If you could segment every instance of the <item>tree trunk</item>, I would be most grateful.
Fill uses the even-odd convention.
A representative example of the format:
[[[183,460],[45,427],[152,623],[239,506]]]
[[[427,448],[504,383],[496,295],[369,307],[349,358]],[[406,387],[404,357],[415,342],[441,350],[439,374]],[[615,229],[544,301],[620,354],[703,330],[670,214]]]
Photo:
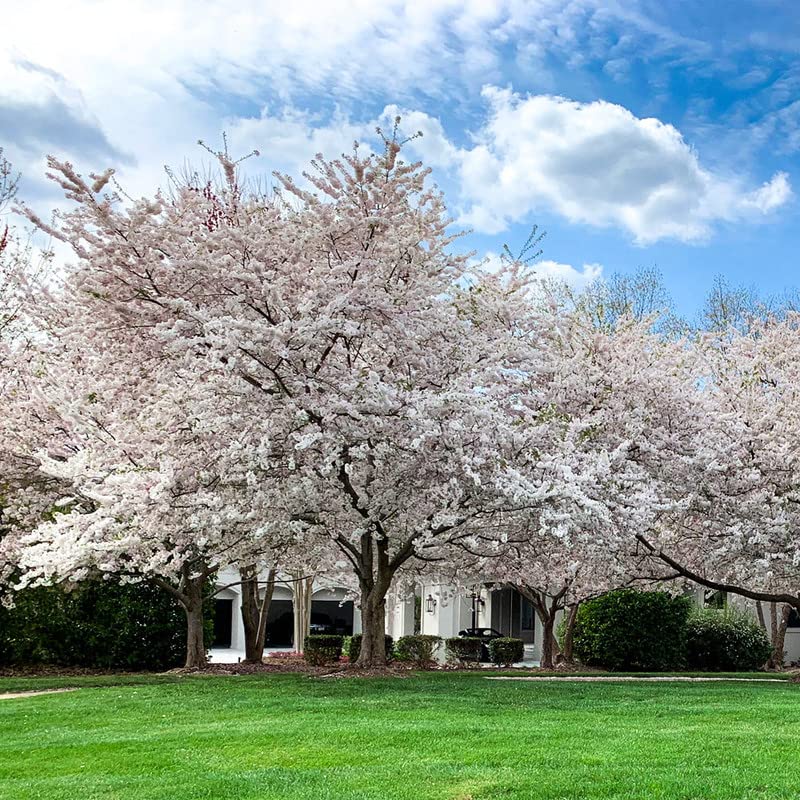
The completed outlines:
[[[552,604],[548,607],[547,596],[540,592],[529,592],[524,593],[533,604],[542,626],[542,639],[540,657],[540,666],[545,669],[554,669],[559,651],[558,645],[555,635],[555,620],[559,607],[557,601],[553,600]]]
[[[304,577],[293,580],[294,640],[294,647],[296,652],[303,652],[305,639],[309,632],[313,585],[313,577]]]
[[[562,653],[563,659],[566,663],[574,663],[573,647],[574,641],[574,633],[577,617],[579,607],[579,603],[575,603],[569,606],[569,610],[566,621]]]
[[[262,663],[265,641],[267,618],[274,590],[276,569],[270,569],[263,598],[260,597],[257,566],[253,565],[240,569],[242,601],[241,609],[245,638],[245,663]]]
[[[555,612],[551,608],[544,616],[542,620],[543,630],[542,648],[540,662],[540,666],[545,669],[554,669],[559,650],[555,635]]]
[[[205,667],[208,663],[204,637],[203,590],[206,577],[187,577],[183,589],[184,598],[181,602],[185,612],[187,621],[187,639],[185,669],[199,669]]]
[[[532,603],[542,626],[542,639],[540,661],[540,667],[547,669],[553,669],[556,665],[560,652],[555,633],[555,623],[558,612],[563,609],[563,599],[566,593],[566,588],[552,598],[552,602],[548,605],[548,597],[545,593],[523,585],[518,585],[518,591]]]
[[[359,667],[380,667],[386,665],[385,624],[386,592],[374,587],[368,588],[362,588],[361,599],[362,640],[358,659],[356,663]]]
[[[183,609],[187,619],[186,657],[184,669],[197,669],[205,667],[208,662],[204,638],[204,628],[203,591],[207,580],[212,571],[205,567],[198,570],[187,563],[182,567],[180,580],[177,586],[164,578],[157,577],[153,579],[157,585],[171,594]]]
[[[783,668],[784,662],[785,638],[792,607],[784,604],[779,613],[777,603],[770,603],[771,630],[771,640],[773,647],[773,651],[766,665],[767,669],[779,670]]]
[[[767,626],[764,615],[763,610],[762,602],[760,600],[756,602],[756,607],[757,617],[759,622],[761,626],[768,635],[770,632]]]

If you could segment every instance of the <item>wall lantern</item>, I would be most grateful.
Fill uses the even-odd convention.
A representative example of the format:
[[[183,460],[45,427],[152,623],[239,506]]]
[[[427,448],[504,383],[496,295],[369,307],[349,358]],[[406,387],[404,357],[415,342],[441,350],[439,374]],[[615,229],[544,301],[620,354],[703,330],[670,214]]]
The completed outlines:
[[[436,605],[437,605],[437,601],[430,593],[426,600],[426,612],[431,614],[435,613]]]
[[[486,602],[483,598],[479,592],[472,592],[472,600],[473,606],[477,608],[478,610],[482,610],[485,606]]]
[[[484,599],[482,598],[480,590],[473,590],[471,597],[472,603],[471,626],[473,630],[478,629],[478,617],[480,612],[484,609],[486,604]]]

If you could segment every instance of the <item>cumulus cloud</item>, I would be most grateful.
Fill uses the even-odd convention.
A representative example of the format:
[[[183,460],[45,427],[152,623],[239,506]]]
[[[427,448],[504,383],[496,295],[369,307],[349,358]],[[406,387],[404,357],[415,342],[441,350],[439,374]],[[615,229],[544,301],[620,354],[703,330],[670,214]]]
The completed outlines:
[[[485,105],[466,146],[446,131],[438,115],[420,111],[421,103],[449,102],[466,89],[471,97],[484,81],[500,82],[510,62],[529,79],[554,57],[604,61],[607,71],[618,75],[644,40],[650,52],[679,52],[703,59],[704,50],[622,7],[599,0],[415,0],[267,3],[262,0],[240,0],[234,5],[203,0],[117,4],[80,0],[67,4],[28,0],[6,14],[10,58],[0,61],[0,133],[26,176],[40,174],[44,152],[81,155],[80,167],[99,170],[114,165],[129,192],[144,192],[163,181],[162,164],[178,165],[186,155],[199,161],[203,154],[191,148],[199,137],[214,144],[226,128],[235,154],[257,147],[266,155],[255,164],[295,171],[319,150],[331,156],[349,148],[354,138],[374,143],[374,124],[388,125],[399,108],[391,106],[371,120],[376,101],[389,96],[403,101],[403,130],[426,134],[408,148],[434,168],[462,222],[494,234],[543,210],[591,226],[622,228],[641,245],[667,238],[693,242],[708,237],[717,221],[760,218],[786,203],[792,193],[787,175],[780,173],[761,186],[747,185],[742,176],[719,175],[704,165],[677,129],[656,119],[639,118],[621,106],[603,102],[583,103],[545,94],[525,96],[491,86],[483,90]],[[322,116],[295,110],[311,103]],[[331,99],[343,107],[330,113]]]
[[[691,242],[708,238],[715,222],[753,218],[770,212],[787,202],[792,192],[786,174],[780,172],[759,188],[749,189],[741,178],[721,176],[702,166],[698,156],[675,127],[653,118],[639,118],[622,106],[602,101],[582,103],[551,95],[521,96],[507,90],[489,86],[482,91],[489,104],[488,122],[477,132],[475,146],[460,152],[459,173],[464,210],[461,220],[487,233],[497,233],[537,211],[553,211],[570,221],[600,227],[616,226],[630,233],[637,243],[644,244],[668,238]]]
[[[551,260],[540,260],[531,265],[530,269],[537,279],[545,283],[563,284],[576,291],[581,291],[594,282],[602,278],[603,272],[602,265],[595,263],[585,263],[580,268],[572,265]],[[491,272],[499,269],[501,265],[501,257],[498,252],[491,251],[486,253],[481,263],[484,269]]]
[[[583,264],[582,268],[577,268],[571,265],[549,260],[543,260],[532,265],[536,275],[543,280],[566,284],[574,290],[582,290],[602,277],[603,268],[600,264],[594,263]]]

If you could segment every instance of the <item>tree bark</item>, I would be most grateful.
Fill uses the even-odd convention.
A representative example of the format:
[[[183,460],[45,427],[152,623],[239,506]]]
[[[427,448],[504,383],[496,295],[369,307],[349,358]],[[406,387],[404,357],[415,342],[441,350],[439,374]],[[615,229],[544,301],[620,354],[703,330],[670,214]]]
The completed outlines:
[[[545,669],[554,669],[559,650],[555,635],[555,612],[546,611],[542,616],[543,632],[542,648],[540,660],[540,666]]]
[[[258,570],[254,564],[240,569],[242,601],[241,609],[245,638],[245,663],[261,663],[263,659],[268,614],[272,598],[274,593],[276,569],[270,569],[264,592],[264,596],[260,598],[258,575]]]
[[[758,621],[765,632],[770,633],[766,623],[763,611],[762,601],[758,600],[760,601],[756,601],[756,609]]]
[[[338,476],[341,485],[353,508],[368,524],[368,529],[363,532],[357,545],[340,536],[335,541],[353,566],[358,579],[361,594],[362,642],[359,657],[356,663],[360,667],[379,667],[386,664],[385,638],[385,618],[386,598],[397,570],[413,556],[416,535],[412,534],[401,543],[393,557],[389,556],[389,534],[382,521],[373,519],[367,507],[363,505],[361,495],[351,482],[347,467],[351,463],[349,447],[344,447]],[[429,529],[432,534],[441,534],[455,526],[449,525]]]
[[[313,577],[304,577],[293,580],[294,639],[294,647],[296,652],[303,652],[305,639],[309,632],[313,585]]]
[[[531,602],[542,625],[542,638],[540,660],[540,667],[553,670],[561,653],[555,634],[555,623],[558,612],[564,608],[564,600],[568,587],[563,587],[556,596],[551,597],[539,590],[523,584],[516,587],[519,592]],[[549,604],[548,599],[552,600]]]
[[[773,650],[771,655],[765,666],[769,669],[779,670],[783,668],[784,662],[785,638],[792,607],[786,604],[781,607],[780,614],[778,611],[778,605],[772,602],[770,606],[771,636],[771,641],[773,646]]]
[[[183,590],[186,600],[182,602],[187,620],[187,640],[185,669],[199,669],[205,667],[208,663],[204,637],[203,590],[206,577],[187,577]]]
[[[359,667],[378,667],[386,665],[385,626],[385,599],[386,591],[382,593],[374,587],[370,588],[362,588],[361,599],[362,640],[358,659],[356,663]]]
[[[189,564],[185,564],[182,569],[181,577],[177,587],[166,579],[160,578],[155,578],[155,583],[170,593],[182,607],[186,616],[187,624],[185,669],[199,669],[207,666],[208,661],[204,638],[204,628],[203,593],[206,581],[211,572],[207,567],[195,572]]]
[[[573,663],[574,659],[573,647],[574,643],[574,633],[577,617],[579,607],[580,603],[574,603],[569,606],[569,610],[566,621],[562,653],[564,661],[568,663]]]

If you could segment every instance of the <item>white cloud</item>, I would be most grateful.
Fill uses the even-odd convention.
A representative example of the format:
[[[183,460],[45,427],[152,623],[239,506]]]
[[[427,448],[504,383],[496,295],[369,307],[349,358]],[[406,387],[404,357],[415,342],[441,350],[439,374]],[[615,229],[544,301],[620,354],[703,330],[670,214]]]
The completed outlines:
[[[202,159],[193,142],[202,137],[213,146],[226,128],[234,155],[256,147],[265,155],[248,170],[286,169],[294,172],[318,151],[335,156],[357,139],[372,141],[376,120],[387,127],[397,107],[389,105],[377,120],[352,119],[350,108],[374,108],[375,99],[398,98],[412,110],[402,111],[404,132],[425,131],[409,149],[434,167],[462,221],[493,234],[544,209],[581,224],[620,227],[642,244],[669,237],[692,242],[709,236],[716,221],[757,218],[783,205],[792,194],[787,176],[780,173],[760,187],[745,186],[742,177],[719,176],[705,167],[675,128],[609,103],[580,103],[548,95],[520,96],[492,86],[484,90],[489,112],[468,147],[456,145],[437,117],[414,109],[416,95],[454,104],[459,93],[502,78],[504,64],[514,63],[530,77],[553,56],[604,60],[611,72],[622,68],[644,36],[661,52],[705,52],[622,5],[595,0],[341,0],[296,0],[292,2],[181,0],[104,3],[88,0],[59,5],[48,0],[26,0],[4,14],[6,55],[0,54],[0,120],[28,120],[30,131],[3,144],[27,177],[40,175],[45,151],[71,156],[84,171],[114,166],[132,195],[163,182],[162,165]],[[292,108],[310,97],[314,105],[332,98],[345,109],[322,119]],[[626,30],[609,53],[606,34],[622,24]],[[280,110],[258,110],[267,98],[281,98]]]
[[[575,290],[583,290],[589,285],[602,277],[603,267],[596,263],[583,264],[582,268],[577,268],[571,265],[549,260],[544,260],[534,263],[533,268],[537,276],[543,280],[549,280],[566,284]]]
[[[565,284],[575,291],[582,291],[589,285],[602,277],[603,271],[602,265],[595,263],[586,263],[580,268],[571,265],[550,260],[541,260],[533,263],[530,268],[536,279],[549,283]],[[482,262],[484,269],[490,272],[499,270],[501,263],[501,256],[493,250],[486,253]]]
[[[460,153],[461,194],[465,205],[462,221],[488,233],[497,233],[538,211],[553,211],[571,221],[599,227],[618,227],[629,232],[639,244],[670,238],[691,242],[708,238],[715,222],[748,219],[766,214],[784,204],[792,194],[786,173],[779,173],[758,189],[748,189],[741,178],[720,176],[703,167],[697,155],[675,127],[652,118],[640,119],[621,106],[601,101],[582,103],[548,95],[520,97],[509,90],[487,87],[483,91],[491,109],[486,123],[476,134],[477,145]]]

